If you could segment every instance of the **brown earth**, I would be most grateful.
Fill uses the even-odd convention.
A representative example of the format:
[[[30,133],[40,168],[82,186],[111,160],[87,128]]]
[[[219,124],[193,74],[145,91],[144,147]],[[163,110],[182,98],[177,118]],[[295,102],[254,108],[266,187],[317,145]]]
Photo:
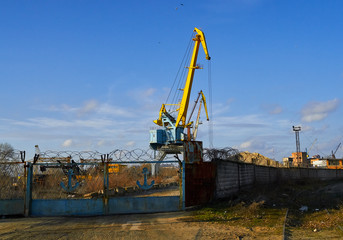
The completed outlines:
[[[278,167],[282,166],[282,164],[280,162],[273,160],[258,153],[251,153],[247,151],[236,154],[228,159],[234,161],[238,161],[248,163],[253,163],[257,165],[269,166]]]
[[[136,215],[123,215],[95,217],[71,218],[58,217],[5,219],[0,220],[0,239],[43,239],[47,240],[52,239],[138,239],[169,239],[173,240],[180,239],[256,239],[256,235],[261,239],[281,239],[281,236],[268,235],[268,228],[254,229],[255,230],[244,227],[232,226],[220,223],[198,222],[188,220],[192,212],[175,212],[171,213],[146,214]]]

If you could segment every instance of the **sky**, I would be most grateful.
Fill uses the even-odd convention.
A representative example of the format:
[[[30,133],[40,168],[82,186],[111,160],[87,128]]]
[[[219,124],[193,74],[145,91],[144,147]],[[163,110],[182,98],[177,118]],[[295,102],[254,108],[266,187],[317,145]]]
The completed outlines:
[[[204,32],[211,61],[210,70],[203,49],[199,51],[198,62],[204,68],[196,71],[192,90],[191,101],[195,100],[198,91],[202,90],[207,98],[211,119],[208,124],[202,114],[203,123],[199,128],[198,140],[203,141],[205,147],[212,146],[218,148],[233,147],[243,151],[257,152],[279,161],[296,150],[295,136],[291,126],[301,126],[300,139],[301,151],[308,149],[311,156],[317,154],[327,157],[343,140],[342,104],[343,72],[343,2],[338,0],[322,1],[293,0],[285,1],[261,0],[185,0],[181,1],[167,0],[100,1],[90,0],[41,0],[31,1],[5,0],[0,2],[0,80],[1,84],[0,105],[0,142],[8,142],[16,149],[26,151],[29,159],[34,156],[34,147],[37,143],[42,151],[96,151],[108,153],[116,149],[149,149],[149,130],[157,127],[152,121],[157,119],[161,105],[166,100],[195,26]],[[343,150],[340,146],[335,156],[343,158]]]

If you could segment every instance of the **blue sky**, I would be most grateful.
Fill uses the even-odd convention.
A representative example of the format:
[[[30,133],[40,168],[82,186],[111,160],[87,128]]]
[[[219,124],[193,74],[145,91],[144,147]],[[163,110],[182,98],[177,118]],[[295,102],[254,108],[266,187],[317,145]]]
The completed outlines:
[[[290,155],[295,149],[295,140],[292,125],[301,125],[303,130],[300,134],[302,151],[310,147],[313,141],[318,139],[309,154],[328,155],[343,140],[342,105],[341,97],[343,74],[343,1],[286,1],[254,0],[174,1],[170,0],[108,1],[69,0],[51,1],[9,1],[0,2],[0,78],[1,84],[0,107],[0,141],[9,143],[17,149],[26,150],[29,157],[34,154],[34,145],[39,144],[41,150],[95,150],[106,153],[116,149],[149,148],[149,130],[155,127],[152,121],[157,118],[160,106],[165,100],[177,72],[194,27],[201,28],[205,34],[211,59],[212,101],[213,147],[235,147],[242,151],[257,152],[277,160]],[[198,91],[202,89],[208,98],[209,94],[207,62],[201,49],[198,60],[205,68],[195,73],[193,90],[191,99],[195,99]],[[200,125],[198,139],[204,141],[204,147],[209,146],[209,124]],[[336,156],[342,157],[343,149],[338,149]]]

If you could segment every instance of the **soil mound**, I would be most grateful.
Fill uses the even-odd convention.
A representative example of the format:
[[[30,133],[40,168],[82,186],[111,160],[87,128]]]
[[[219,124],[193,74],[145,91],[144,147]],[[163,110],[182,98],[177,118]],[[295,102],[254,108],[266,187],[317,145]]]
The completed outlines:
[[[283,165],[282,164],[276,161],[266,157],[258,153],[251,153],[247,151],[243,152],[241,152],[235,155],[230,157],[229,160],[243,162],[248,163],[252,163],[256,165],[271,166],[275,167],[279,167]]]

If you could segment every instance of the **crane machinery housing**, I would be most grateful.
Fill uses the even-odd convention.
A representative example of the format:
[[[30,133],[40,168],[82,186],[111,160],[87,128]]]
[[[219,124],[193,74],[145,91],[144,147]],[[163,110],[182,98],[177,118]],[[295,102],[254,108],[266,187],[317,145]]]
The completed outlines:
[[[183,132],[185,128],[189,128],[194,124],[190,120],[186,121],[189,104],[195,70],[200,68],[197,64],[197,60],[200,44],[201,44],[205,53],[207,61],[211,59],[208,53],[205,37],[203,32],[196,27],[193,31],[197,33],[193,39],[194,43],[193,51],[184,88],[182,89],[183,93],[182,97],[181,102],[177,104],[177,116],[176,118],[172,116],[171,112],[168,112],[166,106],[169,105],[176,105],[163,103],[159,113],[159,118],[153,122],[162,128],[159,129],[150,130],[150,147],[155,150],[159,150],[162,148],[174,148],[172,147],[183,145],[185,140],[189,139],[195,140],[197,128],[199,123],[199,116],[197,119],[196,125],[193,127],[195,131],[191,137],[189,132],[188,135]],[[202,94],[202,100],[200,101],[204,103],[208,121],[208,117],[205,98],[201,90],[198,99]],[[200,113],[200,107],[199,110]]]

